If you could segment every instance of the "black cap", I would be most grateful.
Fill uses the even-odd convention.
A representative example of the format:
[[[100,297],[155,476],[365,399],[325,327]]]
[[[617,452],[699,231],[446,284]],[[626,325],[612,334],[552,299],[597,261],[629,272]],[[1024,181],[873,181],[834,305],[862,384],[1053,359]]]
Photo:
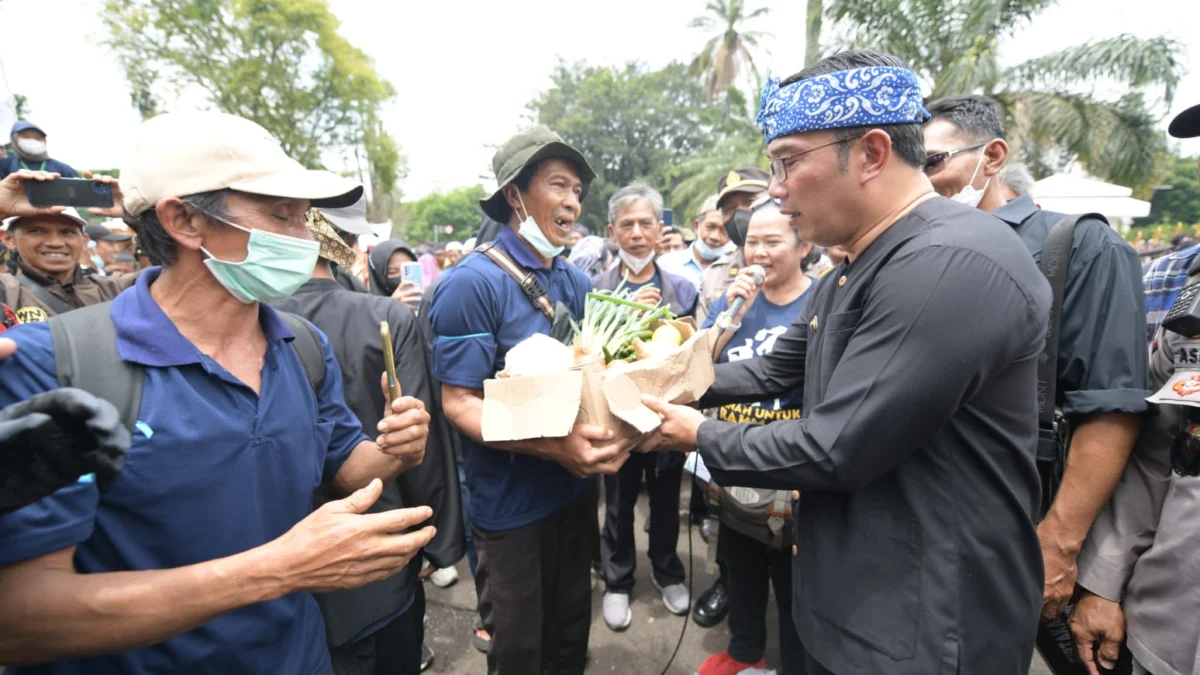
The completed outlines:
[[[718,182],[718,194],[717,205],[719,209],[722,202],[727,195],[739,192],[755,194],[766,191],[770,183],[770,175],[765,171],[756,167],[746,167],[726,173]]]
[[[85,228],[85,232],[90,239],[97,241],[124,242],[132,239],[132,235],[118,233],[113,231],[102,225],[94,224],[88,224]]]
[[[1185,110],[1175,117],[1170,124],[1168,130],[1171,136],[1182,139],[1200,137],[1200,105],[1196,105]]]

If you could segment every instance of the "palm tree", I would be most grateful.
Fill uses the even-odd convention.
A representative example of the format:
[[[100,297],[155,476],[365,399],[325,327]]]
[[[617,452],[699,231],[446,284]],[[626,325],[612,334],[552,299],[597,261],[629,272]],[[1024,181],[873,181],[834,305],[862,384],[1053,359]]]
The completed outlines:
[[[997,101],[1004,115],[1010,143],[1036,174],[1046,174],[1075,160],[1096,177],[1138,187],[1149,185],[1161,168],[1165,139],[1151,110],[1168,108],[1182,74],[1180,43],[1164,38],[1142,39],[1129,35],[1087,42],[1006,68],[1000,66],[997,55],[1001,42],[1057,0],[835,0],[827,10],[849,37],[849,43],[897,55],[917,72],[931,90],[931,99],[958,94],[983,94]],[[1106,98],[1096,93],[1108,90],[1128,92],[1118,98]]]
[[[823,5],[823,0],[808,0],[806,10],[806,28],[805,59],[804,64],[806,68],[820,60],[821,49],[820,44],[820,36],[822,28],[824,10]]]
[[[708,14],[697,17],[691,22],[690,26],[714,34],[691,63],[690,70],[693,75],[706,75],[706,94],[710,102],[726,91],[748,70],[754,75],[756,85],[759,75],[750,49],[757,46],[766,33],[759,31],[746,31],[741,29],[744,23],[767,14],[770,10],[764,7],[746,13],[744,0],[709,0],[706,6]]]

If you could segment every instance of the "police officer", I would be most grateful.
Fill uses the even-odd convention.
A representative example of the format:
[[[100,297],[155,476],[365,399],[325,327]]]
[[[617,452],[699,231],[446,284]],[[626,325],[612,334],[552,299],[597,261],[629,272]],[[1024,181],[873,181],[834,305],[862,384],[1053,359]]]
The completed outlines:
[[[717,483],[800,491],[793,512],[793,617],[804,649],[807,675],[866,672],[899,675],[958,672],[984,675],[1021,672],[1029,666],[1042,593],[1042,563],[1033,517],[1038,494],[1036,390],[1037,365],[1050,309],[1050,289],[1015,233],[988,215],[937,196],[922,169],[925,157],[921,126],[928,118],[916,76],[894,57],[865,50],[835,54],[784,81],[768,79],[759,121],[771,160],[771,195],[804,241],[846,247],[849,257],[817,286],[803,313],[764,357],[718,365],[715,383],[701,405],[756,401],[803,387],[803,418],[764,425],[709,420],[696,410],[645,397],[644,402],[664,416],[656,441],[676,449],[698,449]],[[840,117],[822,114],[829,109],[855,112]]]
[[[1200,351],[1200,342],[1190,330],[1182,334],[1165,326],[1158,330],[1150,354],[1150,388],[1157,388],[1158,415],[1148,418],[1118,485],[1093,526],[1079,555],[1079,585],[1084,591],[1069,620],[1079,657],[1094,675],[1097,666],[1110,670],[1115,666],[1123,640],[1132,654],[1134,675],[1196,672],[1200,664],[1200,632],[1195,621],[1180,618],[1200,615],[1200,586],[1189,571],[1200,556],[1200,543],[1194,528],[1200,517],[1200,419],[1195,398],[1200,398],[1200,372],[1195,355]],[[1168,129],[1176,138],[1200,137],[1200,105],[1179,113]],[[1198,248],[1192,247],[1188,285],[1200,283],[1200,265],[1196,264]]]

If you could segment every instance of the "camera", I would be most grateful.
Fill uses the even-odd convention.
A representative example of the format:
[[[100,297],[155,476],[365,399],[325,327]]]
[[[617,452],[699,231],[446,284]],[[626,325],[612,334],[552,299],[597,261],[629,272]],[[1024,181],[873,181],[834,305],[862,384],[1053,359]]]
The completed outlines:
[[[1164,329],[1189,338],[1200,336],[1200,283],[1191,283],[1184,288],[1164,318],[1162,324]]]

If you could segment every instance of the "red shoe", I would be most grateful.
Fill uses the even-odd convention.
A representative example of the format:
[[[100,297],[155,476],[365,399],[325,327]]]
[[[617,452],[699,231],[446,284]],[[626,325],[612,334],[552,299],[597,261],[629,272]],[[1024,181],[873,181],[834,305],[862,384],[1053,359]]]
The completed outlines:
[[[760,660],[756,663],[744,663],[736,660],[725,650],[724,652],[712,655],[698,668],[697,675],[734,675],[748,669],[755,668],[766,668],[765,658]]]

